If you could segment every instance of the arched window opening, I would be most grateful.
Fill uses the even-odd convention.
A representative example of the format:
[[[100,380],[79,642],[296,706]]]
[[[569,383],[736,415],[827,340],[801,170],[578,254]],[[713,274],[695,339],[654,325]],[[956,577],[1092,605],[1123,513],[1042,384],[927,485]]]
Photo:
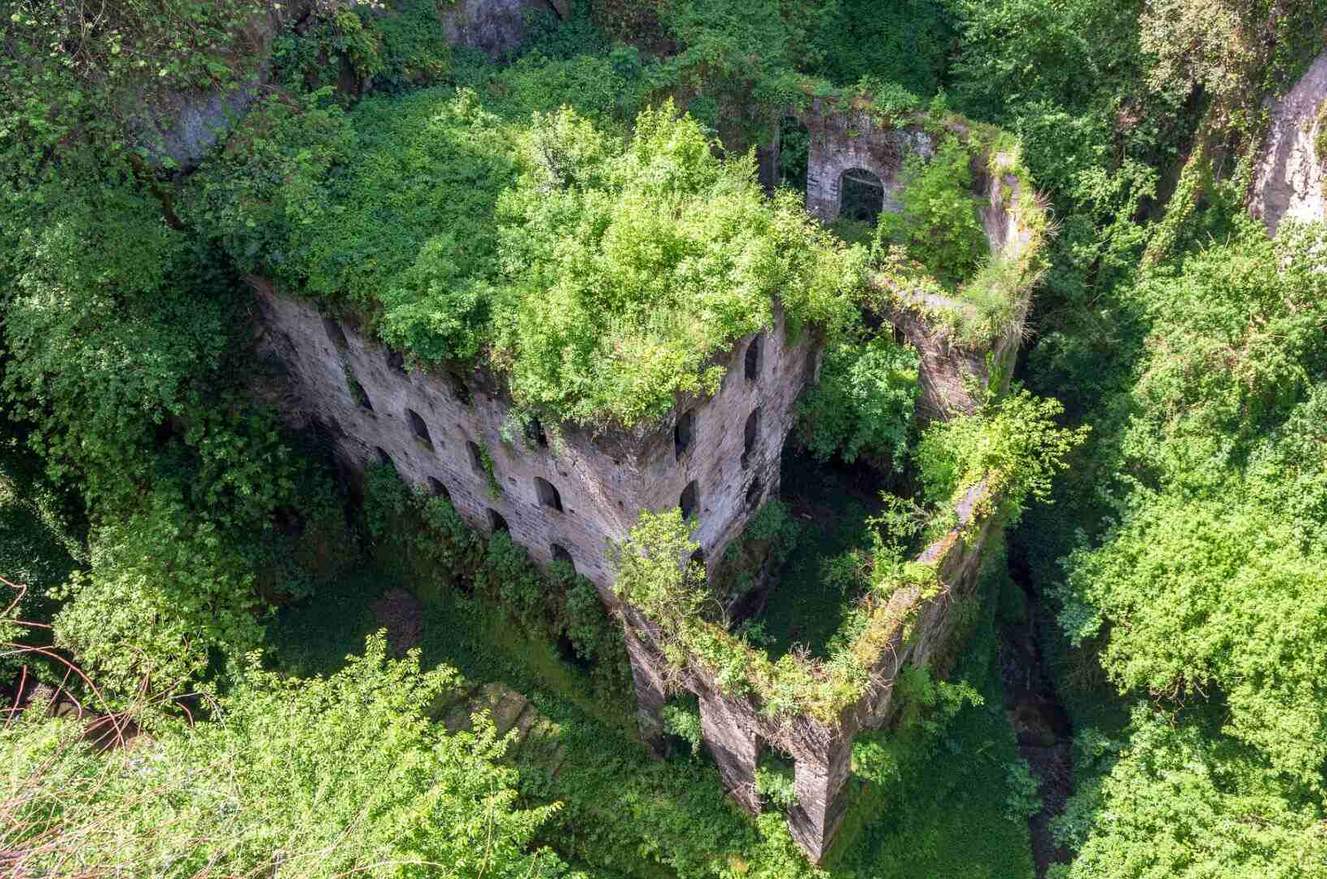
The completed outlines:
[[[431,450],[434,447],[426,424],[422,417],[415,411],[407,408],[406,413],[411,429],[416,439]]]
[[[693,437],[695,421],[694,410],[689,410],[678,417],[674,431],[675,458],[680,459],[690,447]]]
[[[399,352],[389,349],[386,352],[386,361],[389,369],[401,375],[406,375],[407,371],[405,367],[404,356]]]
[[[440,480],[434,477],[428,477],[427,482],[432,495],[446,500],[450,503],[451,499],[450,493],[444,483]]]
[[[681,494],[679,501],[679,507],[681,511],[683,519],[691,519],[696,512],[698,505],[698,489],[696,481],[689,482]]]
[[[746,350],[744,360],[744,370],[745,378],[749,381],[754,381],[758,379],[762,363],[763,335],[757,335],[749,343]]]
[[[884,186],[879,176],[868,170],[859,168],[845,170],[840,178],[840,193],[839,216],[845,219],[875,224],[884,206]]]
[[[348,340],[342,328],[337,321],[329,317],[323,317],[322,321],[325,332],[328,338],[337,349],[344,350],[348,348]]]
[[[563,511],[562,501],[558,489],[545,479],[536,476],[534,480],[539,501],[542,506],[559,511]]]
[[[550,548],[553,561],[564,563],[571,567],[572,571],[576,571],[574,560],[572,556],[565,546],[557,543],[553,543]]]
[[[491,532],[495,533],[500,532],[511,533],[507,522],[503,516],[495,510],[490,508],[487,512]]]
[[[483,452],[475,442],[471,441],[467,441],[467,446],[472,466],[476,473],[487,475],[488,469],[485,464],[485,457]]]
[[[349,391],[358,406],[364,410],[369,412],[373,412],[374,408],[367,393],[361,384],[351,376],[347,375],[347,382]]]
[[[744,427],[743,452],[741,458],[741,466],[744,470],[748,467],[750,457],[756,445],[759,433],[760,409],[756,408],[747,417]]]
[[[452,374],[448,374],[449,383],[453,394],[462,405],[469,406],[472,404],[472,396],[469,388],[460,378]]]
[[[541,421],[537,418],[532,418],[525,424],[525,433],[527,441],[531,444],[539,448],[547,448],[549,444],[546,432]]]

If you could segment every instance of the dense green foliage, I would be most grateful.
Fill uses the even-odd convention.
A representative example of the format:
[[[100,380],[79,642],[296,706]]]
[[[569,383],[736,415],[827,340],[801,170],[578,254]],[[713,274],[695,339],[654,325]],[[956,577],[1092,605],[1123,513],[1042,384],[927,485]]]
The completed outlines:
[[[903,246],[929,273],[942,283],[954,285],[970,276],[977,268],[988,248],[978,214],[978,201],[972,193],[973,181],[969,151],[951,135],[940,142],[934,156],[927,161],[914,154],[905,160],[900,179],[900,210],[883,214],[877,228],[878,245],[897,244]]]
[[[849,464],[862,456],[900,467],[905,459],[917,396],[918,356],[912,349],[894,344],[886,337],[880,336],[863,343],[840,342],[827,347],[823,355],[817,384],[806,393],[800,405],[799,426],[801,439],[812,454],[824,461],[836,453]]]
[[[726,804],[714,773],[688,753],[654,764],[632,738],[619,640],[583,579],[538,573],[507,539],[472,534],[444,501],[416,497],[382,473],[347,518],[317,449],[279,429],[248,346],[246,273],[265,273],[367,326],[424,365],[487,364],[504,374],[524,407],[581,421],[629,423],[665,412],[675,394],[712,389],[714,357],[770,320],[779,296],[794,326],[829,330],[820,386],[803,400],[803,441],[817,457],[890,463],[902,488],[943,507],[983,478],[996,481],[1013,529],[1011,569],[1044,607],[1040,642],[1076,728],[1075,794],[1054,829],[1073,857],[1053,872],[1069,878],[1325,876],[1327,718],[1323,652],[1327,557],[1327,351],[1322,227],[1284,226],[1274,242],[1242,212],[1267,96],[1285,89],[1327,37],[1324,0],[929,0],[591,1],[558,26],[551,11],[532,18],[530,48],[503,68],[448,46],[432,0],[374,3],[148,0],[96,5],[17,0],[0,4],[0,577],[28,587],[0,621],[6,691],[33,677],[64,686],[93,710],[128,709],[149,732],[103,752],[83,743],[81,724],[30,710],[0,731],[6,767],[2,864],[18,852],[38,872],[543,875],[791,877],[809,874],[774,810],[753,823]],[[851,784],[859,799],[826,872],[842,877],[1031,875],[1024,820],[1037,801],[998,702],[993,620],[981,614],[953,687],[912,669],[898,683],[909,702],[898,730],[858,741]],[[900,213],[880,223],[875,249],[848,247],[808,221],[790,194],[763,198],[747,150],[810,96],[869,97],[881,114],[963,112],[990,162],[945,137],[936,161],[907,163]],[[817,631],[830,673],[819,679],[755,649],[768,633],[691,645],[735,686],[755,685],[775,712],[859,693],[850,645],[871,641],[872,600],[929,582],[903,565],[923,527],[949,524],[900,499],[853,508],[813,572],[792,563],[788,582],[817,586],[779,612],[835,605]],[[869,273],[868,323],[884,313],[871,296],[922,293],[965,345],[988,340],[1010,324],[1012,296],[1043,272],[1022,383],[1041,397],[1018,393],[967,418],[913,430],[916,354],[862,329],[852,293]],[[505,750],[481,719],[475,733],[446,734],[430,717],[435,702],[463,684],[449,668],[525,691],[559,726],[560,768]],[[1051,203],[1056,222],[1048,262],[987,260],[970,187],[1004,161]],[[241,97],[255,76],[269,77],[254,106],[196,172],[177,167],[160,123],[194,96]],[[337,671],[379,625],[370,604],[398,583],[422,595],[424,665],[385,658],[381,640]],[[633,588],[696,586],[674,564],[692,549],[681,522],[660,520]],[[749,537],[801,553],[824,511],[811,505]],[[682,629],[711,613],[696,588],[636,596]],[[767,795],[786,799],[786,776],[765,772]],[[986,122],[1017,135],[991,142]],[[256,671],[253,649],[280,672]]]
[[[482,717],[475,732],[448,734],[426,716],[430,705],[456,683],[456,673],[444,667],[421,673],[415,653],[403,660],[387,660],[383,638],[370,639],[366,652],[329,678],[287,680],[255,670],[216,707],[213,721],[191,726],[178,724],[100,755],[82,737],[78,722],[36,720],[37,711],[0,731],[0,749],[8,766],[0,790],[7,819],[0,833],[8,857],[22,857],[21,869],[57,875],[109,875],[112,871],[188,878],[221,871],[233,876],[277,871],[305,877],[444,875],[559,876],[566,872],[551,852],[530,848],[531,838],[554,808],[514,809],[516,771],[496,765],[505,743]]]

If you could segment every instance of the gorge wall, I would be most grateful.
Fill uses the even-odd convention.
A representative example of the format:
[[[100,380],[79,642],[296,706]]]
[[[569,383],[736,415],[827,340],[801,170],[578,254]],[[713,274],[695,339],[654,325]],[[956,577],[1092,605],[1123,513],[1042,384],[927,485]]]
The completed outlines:
[[[1327,220],[1327,195],[1323,192],[1327,181],[1327,97],[1327,50],[1312,63],[1304,75],[1289,91],[1270,105],[1271,121],[1255,169],[1249,204],[1252,215],[1261,219],[1273,236],[1282,220]]]

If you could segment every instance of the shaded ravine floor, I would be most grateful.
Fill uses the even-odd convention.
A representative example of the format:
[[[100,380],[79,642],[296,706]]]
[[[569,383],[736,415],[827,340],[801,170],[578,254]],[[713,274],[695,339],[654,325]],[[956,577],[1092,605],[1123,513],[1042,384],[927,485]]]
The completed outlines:
[[[1072,854],[1057,843],[1051,830],[1053,820],[1063,813],[1072,790],[1072,729],[1069,715],[1059,700],[1045,665],[1037,636],[1038,615],[1045,612],[1038,596],[1012,578],[1007,588],[1019,591],[1023,613],[1012,619],[1003,619],[1000,624],[997,657],[1003,688],[1005,709],[1017,739],[1018,752],[1027,763],[1037,783],[1042,806],[1028,820],[1034,865],[1038,879],[1044,877],[1052,864],[1068,862]]]

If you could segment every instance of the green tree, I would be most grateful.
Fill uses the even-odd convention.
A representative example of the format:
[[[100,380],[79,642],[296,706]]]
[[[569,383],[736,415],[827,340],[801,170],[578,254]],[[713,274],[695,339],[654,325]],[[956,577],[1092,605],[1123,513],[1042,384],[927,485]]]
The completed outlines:
[[[487,717],[478,717],[473,732],[447,733],[428,717],[429,708],[457,683],[457,675],[447,667],[421,673],[415,652],[401,660],[387,660],[381,634],[369,639],[366,652],[330,678],[284,679],[255,669],[246,673],[237,689],[214,706],[215,719],[190,726],[179,723],[100,752],[82,739],[77,722],[42,719],[37,709],[0,731],[0,749],[8,769],[0,785],[7,821],[0,833],[9,866],[50,875],[147,875],[178,877],[269,873],[303,877],[374,876],[563,876],[566,870],[553,853],[530,846],[535,831],[558,807],[518,807],[515,771],[498,763],[506,746]]]

